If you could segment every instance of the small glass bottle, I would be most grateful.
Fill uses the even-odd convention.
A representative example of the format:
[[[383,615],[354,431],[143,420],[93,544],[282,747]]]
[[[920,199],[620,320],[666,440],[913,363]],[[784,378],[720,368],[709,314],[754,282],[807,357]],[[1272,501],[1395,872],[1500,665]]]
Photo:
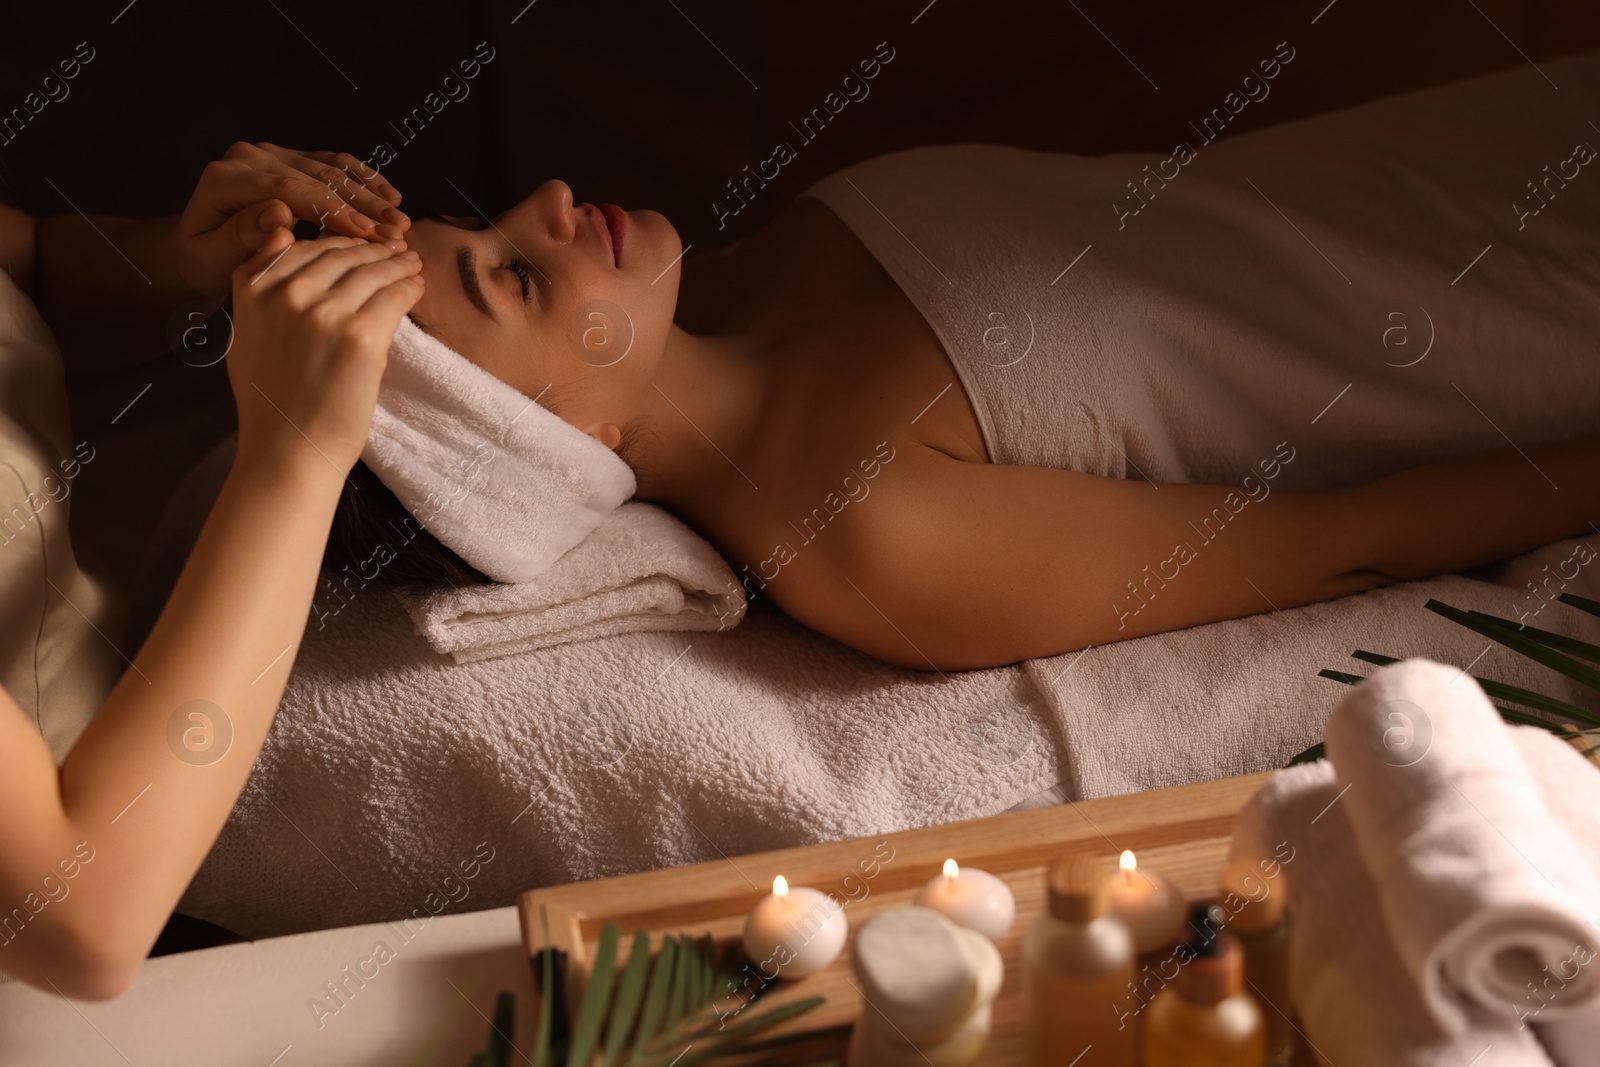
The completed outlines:
[[[1048,880],[1047,909],[1030,927],[1022,943],[1026,1067],[1138,1067],[1136,1020],[1118,1011],[1133,976],[1134,946],[1129,930],[1107,911],[1106,882],[1111,866],[1087,855],[1069,854],[1056,863]]]
[[[1290,1021],[1291,1006],[1288,984],[1290,925],[1284,877],[1280,874],[1274,879],[1265,878],[1256,862],[1242,858],[1224,867],[1219,879],[1220,901],[1231,914],[1226,928],[1237,936],[1244,951],[1247,986],[1260,1002],[1266,1031],[1266,1067],[1289,1067],[1294,1058],[1294,1031]]]
[[[1156,995],[1146,1014],[1144,1040],[1144,1067],[1261,1067],[1265,1058],[1265,1033],[1261,1009],[1245,988],[1243,951],[1236,937],[1218,928],[1226,914],[1214,905],[1197,907],[1191,914],[1191,926],[1196,932],[1186,944],[1185,961],[1175,981]]]

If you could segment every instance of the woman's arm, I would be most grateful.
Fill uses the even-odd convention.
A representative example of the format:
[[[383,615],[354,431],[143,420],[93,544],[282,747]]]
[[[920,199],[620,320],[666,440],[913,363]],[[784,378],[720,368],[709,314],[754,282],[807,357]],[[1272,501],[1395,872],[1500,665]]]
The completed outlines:
[[[108,998],[127,986],[228,817],[266,734],[303,633],[318,568],[341,485],[364,444],[388,347],[398,321],[422,292],[416,255],[345,237],[297,244],[261,274],[290,241],[282,229],[234,278],[236,338],[227,366],[239,409],[240,442],[232,469],[187,565],[146,642],[58,769],[42,739],[8,695],[0,698],[0,885],[0,969],[73,998]]]
[[[395,208],[401,197],[380,175],[346,153],[304,153],[270,144],[233,144],[221,159],[207,165],[182,215],[144,221],[80,213],[75,210],[37,220],[31,284],[26,286],[55,335],[69,368],[97,369],[149,358],[170,348],[170,323],[187,303],[219,303],[228,292],[232,270],[296,217],[325,226],[330,233],[388,243],[398,251],[410,221]]]
[[[1031,467],[972,464],[914,446],[879,480],[871,497],[838,523],[840,537],[806,548],[766,589],[782,607],[807,624],[890,662],[921,669],[980,668],[1329,599],[1399,581],[1430,576],[1500,559],[1567,536],[1591,533],[1600,517],[1600,436],[1454,459],[1402,472],[1360,487],[1318,490],[1271,489],[1252,499],[1243,486],[1162,484]]]

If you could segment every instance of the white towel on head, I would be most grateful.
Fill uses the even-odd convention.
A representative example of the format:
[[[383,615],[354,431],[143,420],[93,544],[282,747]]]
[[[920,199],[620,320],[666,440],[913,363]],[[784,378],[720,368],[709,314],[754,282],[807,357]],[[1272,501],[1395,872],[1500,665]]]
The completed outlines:
[[[1600,882],[1569,830],[1555,818],[1503,722],[1475,681],[1456,668],[1417,658],[1382,669],[1345,695],[1333,711],[1326,734],[1327,752],[1347,792],[1342,801],[1362,858],[1378,889],[1378,902],[1396,950],[1433,1016],[1446,1033],[1462,1032],[1475,1012],[1498,1013],[1507,1025],[1549,1024],[1584,1016],[1600,1002],[1600,969],[1586,965],[1600,948]],[[1546,998],[1541,987],[1553,975],[1561,985]]]
[[[536,577],[585,537],[636,490],[636,481],[630,467],[613,451],[404,319],[395,333],[362,459],[423,527],[469,563],[498,582],[522,582]]]

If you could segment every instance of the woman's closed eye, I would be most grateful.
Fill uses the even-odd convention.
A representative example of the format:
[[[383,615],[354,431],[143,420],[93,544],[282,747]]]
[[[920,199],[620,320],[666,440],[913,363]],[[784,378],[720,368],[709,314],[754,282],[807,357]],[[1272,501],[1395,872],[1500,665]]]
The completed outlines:
[[[520,260],[514,258],[508,266],[517,277],[521,289],[524,302],[528,301],[531,286],[529,273],[526,265]]]
[[[521,290],[522,297],[524,304],[529,300],[531,285],[530,274],[526,264],[519,259],[513,259],[505,267],[517,277]]]

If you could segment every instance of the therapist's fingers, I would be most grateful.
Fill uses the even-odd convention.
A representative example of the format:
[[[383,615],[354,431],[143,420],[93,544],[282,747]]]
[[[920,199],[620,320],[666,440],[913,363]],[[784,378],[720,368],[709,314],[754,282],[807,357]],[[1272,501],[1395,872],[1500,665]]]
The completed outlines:
[[[295,276],[301,268],[330,252],[343,249],[368,249],[375,254],[394,255],[393,251],[365,240],[341,236],[329,236],[309,241],[294,241],[291,235],[286,242],[280,235],[288,235],[288,230],[278,230],[266,245],[240,267],[235,276],[236,283],[242,278],[252,290],[263,293],[275,289]],[[310,291],[310,285],[297,286],[301,291]]]
[[[420,261],[406,257],[405,252],[382,260],[361,263],[350,268],[330,287],[322,303],[331,315],[355,315],[362,310],[375,294],[397,283],[410,281],[419,292],[424,288],[424,280],[420,270]]]
[[[385,236],[377,233],[377,223],[355,209],[324,183],[269,158],[257,164],[239,158],[219,160],[207,165],[197,188],[186,223],[194,234],[219,228],[234,214],[250,205],[270,199],[280,200],[299,218],[346,236],[381,239]]]
[[[401,319],[414,307],[425,290],[419,274],[399,279],[377,288],[360,307],[353,317],[353,321],[369,323],[376,335],[392,339]]]
[[[247,254],[252,253],[272,239],[280,232],[289,231],[294,222],[294,214],[282,201],[271,199],[247,207],[236,214],[227,227],[229,235],[236,244],[239,251]]]
[[[377,232],[386,237],[401,237],[410,224],[409,218],[374,188],[366,184],[358,175],[363,170],[376,175],[348,154],[321,153],[326,159],[320,159],[311,154],[283,150],[280,159],[286,166],[316,179],[334,190],[364,216],[375,220]],[[345,162],[339,163],[331,161],[341,156]]]
[[[337,167],[351,175],[388,204],[397,207],[402,199],[400,192],[376,169],[346,152],[314,151],[301,154],[311,159]]]
[[[410,219],[393,206],[399,195],[377,172],[348,153],[304,152],[264,142],[248,146],[237,146],[229,151],[260,168],[305,175],[322,184],[351,206],[364,219],[372,221],[379,235],[388,238],[401,237]],[[393,192],[394,200],[384,194]]]
[[[404,265],[404,273],[417,273],[420,269],[420,261],[415,252],[396,252],[383,246],[367,242],[325,248],[296,267],[284,283],[292,287],[303,302],[323,302],[328,292],[351,272],[370,264],[392,259]]]

